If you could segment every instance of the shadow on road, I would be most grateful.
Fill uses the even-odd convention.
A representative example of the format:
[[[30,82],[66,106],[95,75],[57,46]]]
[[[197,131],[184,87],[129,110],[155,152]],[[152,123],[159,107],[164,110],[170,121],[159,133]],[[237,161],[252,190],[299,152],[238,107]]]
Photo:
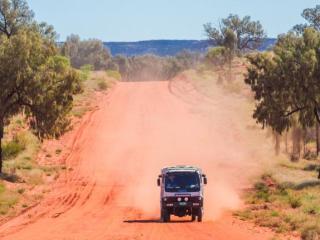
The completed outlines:
[[[147,220],[126,220],[122,222],[127,223],[143,223],[141,224],[150,223],[165,223],[163,222],[159,219],[149,219]],[[167,223],[189,223],[193,221],[188,220],[173,220]]]

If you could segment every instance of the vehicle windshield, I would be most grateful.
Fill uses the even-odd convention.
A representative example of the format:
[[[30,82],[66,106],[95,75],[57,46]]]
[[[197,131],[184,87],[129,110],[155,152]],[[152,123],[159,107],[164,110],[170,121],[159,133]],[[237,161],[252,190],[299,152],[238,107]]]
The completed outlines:
[[[200,191],[200,181],[199,174],[195,172],[170,172],[172,173],[167,173],[165,177],[165,191],[168,192],[195,192]]]

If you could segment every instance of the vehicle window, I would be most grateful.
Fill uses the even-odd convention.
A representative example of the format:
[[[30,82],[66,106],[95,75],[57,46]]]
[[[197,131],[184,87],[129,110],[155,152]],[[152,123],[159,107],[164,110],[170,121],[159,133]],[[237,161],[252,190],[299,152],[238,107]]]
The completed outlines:
[[[168,192],[195,192],[200,191],[200,180],[199,175],[195,172],[174,172],[166,174],[165,179],[165,190]]]

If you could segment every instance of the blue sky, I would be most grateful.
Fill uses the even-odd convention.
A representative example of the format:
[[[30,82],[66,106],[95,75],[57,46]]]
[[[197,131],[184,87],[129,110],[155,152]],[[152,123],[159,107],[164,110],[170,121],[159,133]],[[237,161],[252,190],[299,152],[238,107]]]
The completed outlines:
[[[40,21],[45,21],[53,25],[60,36],[60,40],[63,40],[72,33],[78,34],[83,38],[96,38],[106,41],[130,41],[160,39],[205,39],[202,24],[209,22],[217,23],[220,19],[229,15],[229,13],[235,13],[241,16],[249,15],[255,20],[260,20],[266,30],[268,36],[275,37],[281,33],[287,32],[293,25],[303,22],[301,15],[302,10],[308,7],[313,7],[317,4],[320,4],[320,0],[207,0],[91,0],[27,0],[30,6],[34,11],[36,15],[36,19]]]

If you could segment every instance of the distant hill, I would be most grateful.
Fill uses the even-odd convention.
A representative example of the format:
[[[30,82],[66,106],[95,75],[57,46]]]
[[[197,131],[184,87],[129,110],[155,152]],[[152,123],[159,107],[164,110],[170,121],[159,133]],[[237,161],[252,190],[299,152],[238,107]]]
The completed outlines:
[[[118,55],[133,56],[137,56],[147,54],[152,54],[160,56],[173,56],[182,51],[186,50],[194,52],[205,53],[209,46],[209,42],[206,40],[152,40],[148,41],[128,42],[106,42],[104,43],[107,48],[110,49],[112,55],[114,56]],[[260,50],[265,50],[274,45],[276,39],[267,39],[263,45]]]

